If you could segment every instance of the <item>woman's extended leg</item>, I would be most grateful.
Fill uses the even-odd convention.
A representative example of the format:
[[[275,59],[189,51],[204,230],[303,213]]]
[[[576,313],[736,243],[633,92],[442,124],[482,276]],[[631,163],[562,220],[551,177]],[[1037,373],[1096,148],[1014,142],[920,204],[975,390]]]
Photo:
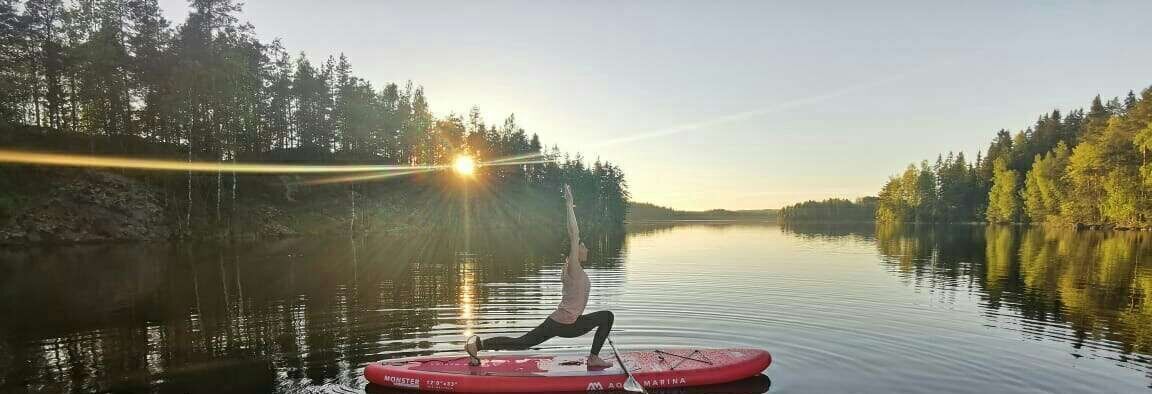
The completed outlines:
[[[598,355],[613,326],[614,320],[614,314],[610,311],[600,311],[583,315],[571,324],[560,324],[548,318],[541,324],[527,333],[519,337],[495,337],[483,340],[479,345],[480,350],[524,350],[537,345],[555,336],[567,338],[574,338],[585,334],[595,328],[596,330],[590,354]]]
[[[544,322],[532,330],[519,337],[495,337],[481,340],[478,350],[525,350],[537,345],[555,336],[554,330],[553,326],[558,325],[550,319],[546,318]]]

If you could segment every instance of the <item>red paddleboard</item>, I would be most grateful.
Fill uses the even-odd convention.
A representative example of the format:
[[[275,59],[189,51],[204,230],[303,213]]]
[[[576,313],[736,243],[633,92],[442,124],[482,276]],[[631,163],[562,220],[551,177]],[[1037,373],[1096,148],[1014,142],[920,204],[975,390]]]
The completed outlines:
[[[367,380],[377,385],[388,387],[448,392],[548,392],[614,390],[622,389],[627,377],[619,365],[603,369],[587,369],[584,356],[510,355],[491,355],[481,357],[481,366],[469,366],[468,357],[417,357],[391,360],[368,365],[363,372]],[[620,356],[637,381],[646,388],[666,388],[708,385],[735,381],[758,375],[772,363],[771,355],[764,350],[743,348],[713,349],[674,348],[649,351],[622,352]],[[611,361],[615,357],[604,357]]]

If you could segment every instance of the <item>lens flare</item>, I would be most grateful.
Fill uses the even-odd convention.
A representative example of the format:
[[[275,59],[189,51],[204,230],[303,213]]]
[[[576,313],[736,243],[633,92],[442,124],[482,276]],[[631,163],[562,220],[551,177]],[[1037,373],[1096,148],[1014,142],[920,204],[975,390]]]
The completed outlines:
[[[171,160],[142,159],[121,157],[47,153],[7,150],[0,150],[0,163],[31,164],[74,167],[116,168],[146,170],[205,172],[267,173],[274,174],[296,173],[300,174],[335,173],[357,173],[361,172],[433,170],[445,167],[443,166],[360,165],[299,165],[211,162],[190,162]]]
[[[532,153],[496,158],[480,163],[470,155],[462,154],[456,156],[451,164],[423,165],[306,165],[195,161],[165,160],[124,157],[40,152],[0,149],[0,163],[70,167],[107,168],[159,171],[208,172],[228,172],[252,174],[299,174],[303,175],[340,174],[344,175],[312,179],[294,182],[303,185],[315,185],[372,181],[429,172],[451,170],[463,177],[472,177],[479,166],[521,166],[556,162],[555,158],[539,153]]]
[[[329,177],[296,182],[293,184],[302,185],[320,185],[344,183],[354,183],[370,181],[374,181],[414,174],[429,172],[435,169],[422,169],[420,170],[413,170],[386,172],[378,172],[354,175]]]
[[[456,157],[453,163],[453,168],[459,175],[466,176],[470,176],[474,173],[476,166],[476,162],[471,156],[462,154]]]

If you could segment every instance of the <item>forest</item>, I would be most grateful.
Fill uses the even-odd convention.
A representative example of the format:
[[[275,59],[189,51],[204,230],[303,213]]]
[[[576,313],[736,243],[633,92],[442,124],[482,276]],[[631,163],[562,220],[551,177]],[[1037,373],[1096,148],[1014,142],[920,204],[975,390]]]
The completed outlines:
[[[0,142],[8,148],[27,148],[94,155],[114,155],[192,161],[268,163],[444,165],[461,153],[477,158],[484,192],[472,193],[473,214],[502,213],[522,219],[527,211],[506,208],[524,201],[524,207],[556,208],[548,217],[560,220],[559,198],[538,202],[543,197],[559,197],[559,184],[572,183],[580,214],[589,225],[620,225],[628,208],[627,186],[622,171],[614,164],[563,155],[557,147],[546,148],[536,134],[527,132],[511,114],[501,122],[487,123],[477,107],[466,114],[434,115],[423,88],[410,82],[376,85],[353,74],[350,60],[342,54],[315,61],[305,53],[291,54],[279,40],[260,42],[252,25],[241,21],[241,4],[232,0],[191,0],[187,21],[175,25],[164,18],[156,0],[0,0]],[[254,191],[276,182],[223,173],[197,174],[190,173],[136,174],[161,191],[165,215],[173,220],[177,235],[196,233],[198,229],[226,227],[244,210],[245,199],[285,199]],[[432,183],[427,175],[387,181],[310,187],[295,194],[296,198],[323,200],[369,198]],[[14,216],[34,200],[18,191],[36,177],[0,167],[0,217]],[[486,167],[482,163],[510,157],[536,158],[529,164]],[[411,205],[415,195],[409,194],[396,199]],[[435,199],[436,195],[420,194],[421,199]],[[486,195],[501,202],[481,201]],[[292,190],[280,193],[293,200]]]
[[[716,209],[701,211],[687,211],[674,209],[649,203],[631,202],[629,208],[627,219],[630,222],[684,220],[744,221],[753,221],[774,220],[777,216],[777,210],[773,209],[747,210],[734,210]]]
[[[911,164],[903,172],[891,177],[879,192],[876,220],[880,222],[936,222],[1045,223],[1091,227],[1146,228],[1152,226],[1152,164],[1148,161],[1152,148],[1152,87],[1138,94],[1131,91],[1123,98],[1118,97],[1105,101],[1096,95],[1087,111],[1078,108],[1065,114],[1058,110],[1039,116],[1034,125],[1014,133],[1001,129],[987,148],[971,161],[961,153],[941,155],[932,163]]]
[[[875,217],[878,197],[859,197],[855,201],[841,198],[831,198],[821,201],[811,200],[787,206],[780,209],[778,219],[782,222],[808,222],[812,221],[827,222],[872,222]]]

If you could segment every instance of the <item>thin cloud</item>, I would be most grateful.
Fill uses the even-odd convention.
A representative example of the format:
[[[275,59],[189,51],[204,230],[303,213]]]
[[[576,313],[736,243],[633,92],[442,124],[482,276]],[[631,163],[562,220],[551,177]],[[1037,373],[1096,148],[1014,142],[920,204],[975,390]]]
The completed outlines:
[[[871,88],[898,80],[906,78],[908,74],[901,74],[836,90],[828,93],[796,99],[761,108],[725,115],[697,122],[606,140],[590,146],[595,148],[672,135],[694,130],[750,119],[768,114],[780,112],[797,107],[839,97],[857,91]]]

